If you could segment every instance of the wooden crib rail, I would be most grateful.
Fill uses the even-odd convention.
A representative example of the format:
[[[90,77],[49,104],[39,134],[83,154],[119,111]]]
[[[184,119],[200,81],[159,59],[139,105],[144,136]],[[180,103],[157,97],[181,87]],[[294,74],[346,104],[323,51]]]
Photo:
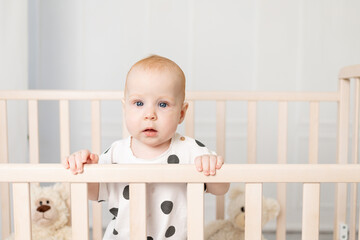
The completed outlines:
[[[73,175],[59,164],[0,164],[0,182],[13,182],[14,202],[14,226],[17,239],[26,240],[31,238],[30,201],[29,182],[71,182],[73,239],[89,239],[88,227],[87,182],[130,182],[130,203],[131,239],[145,239],[146,235],[146,183],[157,182],[188,183],[188,239],[193,240],[203,239],[204,214],[203,209],[203,182],[246,182],[246,223],[245,240],[261,239],[261,217],[262,195],[262,184],[269,182],[299,182],[304,184],[303,193],[303,222],[302,239],[318,239],[319,231],[319,225],[320,183],[332,182],[337,183],[360,182],[360,164],[319,164],[315,165],[301,164],[227,164],[214,176],[208,177],[196,171],[192,165],[87,165],[83,174],[79,175]]]
[[[0,182],[10,182],[14,183],[31,182],[66,182],[73,183],[96,182],[119,182],[146,183],[157,182],[180,183],[186,182],[190,183],[219,182],[241,182],[264,183],[347,183],[360,182],[360,164],[250,164],[225,164],[216,176],[207,177],[196,171],[194,166],[190,165],[160,165],[156,164],[152,165],[129,165],[125,164],[119,165],[86,165],[84,174],[77,175],[73,175],[59,164],[0,164]]]

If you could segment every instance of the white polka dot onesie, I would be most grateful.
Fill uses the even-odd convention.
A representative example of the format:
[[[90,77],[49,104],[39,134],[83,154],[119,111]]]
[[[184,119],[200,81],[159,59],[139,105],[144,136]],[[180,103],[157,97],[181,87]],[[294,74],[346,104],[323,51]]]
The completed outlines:
[[[182,240],[186,240],[187,236],[187,211],[186,184],[172,183],[162,184],[158,183],[147,184],[147,240],[160,240],[165,239]],[[100,157],[99,164],[193,164],[196,157],[206,154],[213,154],[200,142],[189,137],[184,137],[177,133],[172,139],[169,148],[161,155],[153,159],[140,159],[135,157],[130,149],[131,137],[114,142]],[[108,201],[109,212],[114,216],[108,225],[103,239],[108,240],[112,239],[125,240],[130,239],[129,234],[129,187],[128,183],[100,183],[98,202]],[[194,172],[196,170],[194,165]]]

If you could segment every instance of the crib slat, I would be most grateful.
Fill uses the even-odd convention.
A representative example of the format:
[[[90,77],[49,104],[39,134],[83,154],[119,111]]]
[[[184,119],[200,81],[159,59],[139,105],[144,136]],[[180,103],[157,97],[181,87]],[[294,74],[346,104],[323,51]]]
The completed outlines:
[[[257,138],[256,139],[257,123],[257,116],[256,118],[257,112],[257,102],[252,101],[248,101],[248,119],[247,136],[248,134],[247,141],[247,162],[250,163],[256,163],[256,148],[257,148],[256,144]]]
[[[10,201],[10,192],[8,183],[0,183],[1,209],[2,214],[1,215],[1,239],[5,239],[10,233],[11,229],[10,222],[11,224]],[[7,125],[8,127],[7,120],[7,102],[4,100],[0,100],[0,163],[8,163],[8,136]]]
[[[147,234],[146,227],[147,210],[146,207],[146,184],[144,183],[131,183],[130,186],[130,239],[133,240],[142,239],[146,239]]]
[[[67,100],[60,100],[59,103],[60,124],[60,156],[62,161],[66,156],[70,155],[70,126],[69,105],[69,101]]]
[[[88,212],[88,208],[87,187],[87,183],[71,183],[71,210],[72,232],[72,239],[80,239],[89,240],[89,235]]]
[[[193,137],[194,137],[194,101],[187,101],[188,103],[188,107],[185,120],[185,132],[186,136]]]
[[[94,100],[91,102],[92,126],[92,152],[98,154],[100,154],[101,144],[101,126],[100,101],[98,100]],[[92,204],[92,212],[93,218],[92,216],[93,224],[93,238],[94,240],[98,240],[102,239],[102,208],[100,203],[93,201]]]
[[[225,159],[226,159],[225,153],[226,133],[226,128],[225,130],[226,122],[226,102],[224,101],[217,101],[216,105],[217,111],[217,119],[216,123],[217,123],[216,129],[217,127],[216,140],[217,144],[216,146],[217,154],[221,156]],[[220,196],[216,196],[216,219],[224,219],[225,200],[224,195]]]
[[[352,139],[352,162],[357,165],[359,155],[358,155],[359,133],[359,116],[360,94],[360,78],[355,78],[354,94],[353,117],[353,129],[352,134],[353,132]],[[356,236],[356,227],[357,193],[357,183],[352,183],[351,186],[350,214],[349,225],[349,240],[355,240]],[[359,236],[360,238],[360,233]]]
[[[187,188],[187,203],[188,207],[187,212],[188,240],[195,240],[204,239],[204,230],[203,232],[204,226],[204,192],[203,194],[204,187],[203,183],[188,183]]]
[[[31,233],[31,224],[30,201],[30,190],[29,183],[13,183],[13,204],[14,224],[15,240],[32,240]]]
[[[319,231],[320,209],[320,183],[303,183],[303,205],[302,228],[302,240],[309,240],[307,239],[318,240],[319,238]]]
[[[262,240],[261,234],[262,235],[261,229],[262,217],[262,183],[245,183],[245,210],[246,208],[245,215],[245,240]]]
[[[312,164],[316,164],[318,161],[318,147],[319,117],[319,103],[317,102],[311,102],[310,105],[310,118],[309,125],[310,123],[309,132],[309,163]]]
[[[283,164],[287,163],[287,136],[288,112],[287,110],[288,106],[287,102],[280,102],[279,104],[278,123],[278,163]]]
[[[226,121],[225,117],[226,113],[226,105],[225,101],[217,101],[216,105],[217,109],[216,113],[216,130],[217,128],[216,137],[217,139],[216,144],[217,142],[216,149],[217,153],[225,158],[225,142],[226,128],[225,130]]]
[[[348,148],[349,126],[349,119],[350,97],[350,81],[347,79],[340,79],[339,89],[340,97],[339,105],[338,110],[338,120],[337,159],[337,164],[346,164],[348,160]],[[335,206],[334,231],[334,236],[338,236],[338,232],[340,223],[345,223],[346,221],[347,198],[343,197],[347,195],[347,184],[341,183],[337,183],[336,186]]]
[[[287,136],[288,114],[288,102],[279,102],[278,121],[278,164],[287,164]],[[277,218],[276,231],[276,240],[286,240],[286,210],[287,212],[286,205],[286,183],[277,183],[277,198],[280,205],[281,210]]]
[[[29,100],[28,103],[28,109],[29,121],[28,123],[29,127],[28,132],[29,130],[29,155],[30,163],[39,163],[39,141],[38,120],[38,101],[36,100]]]

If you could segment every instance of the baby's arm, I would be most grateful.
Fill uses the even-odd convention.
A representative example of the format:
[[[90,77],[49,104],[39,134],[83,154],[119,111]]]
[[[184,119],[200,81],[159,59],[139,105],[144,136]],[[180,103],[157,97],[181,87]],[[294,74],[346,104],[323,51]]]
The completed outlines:
[[[195,158],[195,164],[196,168],[199,172],[203,172],[206,176],[212,175],[213,177],[216,173],[216,170],[222,169],[221,168],[224,163],[224,159],[220,156],[214,155],[203,155]],[[207,192],[211,193],[215,195],[221,195],[225,194],[228,190],[230,185],[229,183],[206,183]]]
[[[99,160],[99,159],[98,155],[90,152],[91,151],[85,150],[81,150],[79,151],[74,153],[67,157],[63,160],[63,165],[66,169],[70,169],[71,172],[75,175],[79,173],[79,174],[83,173],[83,165],[86,164],[97,164]],[[99,184],[97,183],[88,183],[88,197],[90,200],[97,201],[98,199],[99,188]]]

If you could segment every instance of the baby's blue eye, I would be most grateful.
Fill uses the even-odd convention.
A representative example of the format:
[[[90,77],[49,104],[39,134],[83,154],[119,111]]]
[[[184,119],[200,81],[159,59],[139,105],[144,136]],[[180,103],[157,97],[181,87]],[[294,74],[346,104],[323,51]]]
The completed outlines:
[[[139,101],[138,100],[135,104],[137,105],[135,106],[143,106],[144,105],[143,102]]]
[[[162,108],[163,108],[167,107],[167,103],[162,102],[158,105]]]

